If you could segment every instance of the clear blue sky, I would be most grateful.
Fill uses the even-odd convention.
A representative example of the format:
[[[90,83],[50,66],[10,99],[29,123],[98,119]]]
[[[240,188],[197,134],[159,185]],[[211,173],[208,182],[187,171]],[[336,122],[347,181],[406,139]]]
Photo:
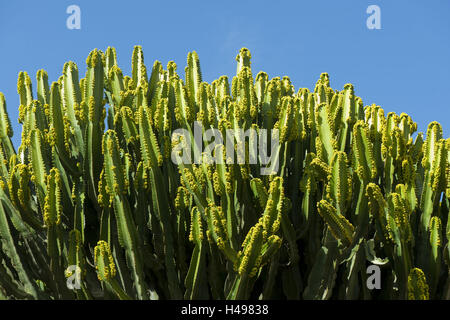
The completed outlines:
[[[445,138],[450,136],[450,18],[450,0],[413,1],[401,0],[382,0],[248,1],[134,1],[66,0],[52,1],[21,1],[0,1],[0,91],[5,94],[9,113],[15,129],[14,145],[19,145],[21,127],[17,122],[19,101],[16,86],[18,71],[27,71],[33,79],[33,90],[36,90],[35,77],[37,70],[43,68],[48,72],[50,81],[56,81],[61,73],[64,62],[71,60],[78,64],[81,77],[85,71],[85,60],[91,50],[97,48],[104,50],[111,45],[117,49],[119,65],[125,73],[130,74],[131,54],[134,45],[143,45],[146,65],[150,69],[155,59],[166,65],[171,59],[177,63],[179,72],[183,77],[187,53],[195,49],[199,54],[204,80],[210,82],[222,75],[234,76],[236,68],[234,57],[242,46],[251,50],[253,72],[266,71],[271,77],[288,75],[297,89],[302,86],[312,89],[321,72],[329,72],[332,88],[341,89],[345,83],[352,83],[365,105],[375,103],[382,106],[386,112],[407,112],[425,133],[428,122],[436,120],[442,124]],[[81,7],[81,30],[69,30],[66,26],[67,16],[66,9],[71,3]],[[381,30],[370,30],[366,27],[367,7],[374,4],[381,8]]]

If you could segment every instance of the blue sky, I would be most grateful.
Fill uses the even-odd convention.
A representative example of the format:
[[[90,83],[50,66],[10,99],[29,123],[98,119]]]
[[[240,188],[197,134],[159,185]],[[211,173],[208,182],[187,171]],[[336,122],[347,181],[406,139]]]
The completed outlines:
[[[450,136],[450,18],[450,0],[417,1],[397,0],[382,0],[248,1],[134,1],[89,1],[79,0],[63,1],[19,1],[0,1],[0,91],[5,94],[9,113],[15,130],[14,144],[19,145],[21,126],[17,123],[19,99],[16,88],[17,76],[20,71],[26,71],[32,76],[35,91],[35,77],[37,70],[43,68],[48,72],[50,81],[56,81],[61,73],[64,62],[71,60],[77,63],[82,77],[85,71],[85,60],[91,50],[97,48],[104,50],[110,45],[117,49],[119,65],[125,73],[130,74],[131,55],[134,45],[142,45],[148,69],[156,59],[166,65],[171,59],[177,63],[179,73],[184,77],[187,52],[194,50],[199,54],[204,81],[210,82],[222,75],[234,76],[236,70],[235,57],[241,47],[249,48],[252,55],[252,69],[255,75],[263,69],[271,77],[288,75],[296,88],[305,87],[312,89],[321,72],[329,72],[332,88],[342,89],[344,84],[352,83],[365,105],[375,103],[383,107],[386,112],[408,112],[424,133],[429,122],[436,120],[442,124],[445,138]],[[366,10],[369,5],[378,5],[381,10],[381,30],[369,30],[366,26],[367,15]],[[68,30],[66,8],[73,3],[81,8],[81,30]]]

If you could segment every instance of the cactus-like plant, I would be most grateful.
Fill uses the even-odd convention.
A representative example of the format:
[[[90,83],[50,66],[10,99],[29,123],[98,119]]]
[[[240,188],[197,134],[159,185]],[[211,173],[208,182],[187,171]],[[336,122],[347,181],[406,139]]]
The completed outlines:
[[[341,90],[332,90],[328,74],[322,72],[313,91],[302,87],[296,93],[289,77],[271,78],[264,71],[253,77],[250,51],[244,47],[238,54],[236,75],[230,80],[224,75],[210,84],[203,81],[198,53],[188,53],[184,81],[177,72],[177,64],[171,60],[165,69],[158,60],[147,70],[142,48],[136,45],[132,54],[131,75],[124,75],[118,65],[115,49],[93,50],[88,57],[85,77],[80,79],[75,62],[64,63],[61,77],[50,84],[45,70],[38,70],[36,96],[32,89],[30,76],[25,72],[19,72],[17,87],[20,100],[19,121],[22,125],[22,139],[17,152],[11,140],[13,133],[4,95],[0,92],[0,298],[15,299],[440,299],[450,299],[450,139],[445,140],[439,122],[430,123],[425,137],[407,114],[384,113],[381,107],[374,104],[365,107],[350,83]],[[258,155],[253,147],[262,144],[239,134],[238,129],[261,134],[268,130],[278,133],[278,140],[267,144],[273,160],[267,164],[268,149]],[[366,288],[367,267],[375,262],[383,269],[382,292]],[[210,128],[233,140],[234,145],[210,138]],[[68,289],[66,279],[78,274],[80,286]]]

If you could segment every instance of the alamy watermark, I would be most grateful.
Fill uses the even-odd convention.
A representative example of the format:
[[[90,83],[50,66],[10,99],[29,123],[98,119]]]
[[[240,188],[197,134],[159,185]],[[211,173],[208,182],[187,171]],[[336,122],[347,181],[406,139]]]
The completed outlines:
[[[366,273],[371,275],[367,277],[366,284],[366,285],[369,290],[377,289],[381,289],[381,271],[379,266],[377,265],[371,265],[367,267]]]
[[[198,164],[202,163],[211,164],[260,164],[260,175],[267,175],[276,174],[279,167],[279,129],[258,129],[250,128],[244,131],[244,129],[225,129],[225,138],[219,129],[210,128],[204,131],[201,122],[194,121],[193,132],[187,129],[176,129],[172,134],[172,149],[171,158],[174,163],[178,165],[183,164]]]
[[[66,23],[67,28],[71,30],[76,29],[81,29],[81,10],[79,6],[77,5],[71,5],[67,7],[66,12],[66,13],[71,15],[67,18]]]
[[[68,289],[73,290],[79,290],[81,287],[81,269],[79,266],[75,265],[70,265],[65,271],[67,279],[66,281],[66,285]]]

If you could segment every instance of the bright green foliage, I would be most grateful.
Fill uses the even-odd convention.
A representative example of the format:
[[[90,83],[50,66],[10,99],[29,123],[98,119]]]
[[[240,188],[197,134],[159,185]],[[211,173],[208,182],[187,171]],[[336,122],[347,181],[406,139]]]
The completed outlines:
[[[243,47],[236,56],[236,76],[223,76],[209,83],[203,81],[198,54],[190,51],[182,79],[173,60],[165,67],[157,60],[147,69],[142,48],[136,45],[132,53],[130,75],[124,75],[119,67],[115,49],[110,47],[104,52],[95,48],[88,56],[85,76],[80,79],[77,65],[73,62],[64,63],[61,77],[51,84],[44,69],[37,72],[35,93],[26,71],[18,74],[19,121],[22,125],[21,143],[16,152],[11,140],[13,133],[4,95],[0,93],[0,298],[15,299],[450,299],[450,139],[445,139],[440,123],[431,122],[425,135],[416,132],[418,127],[407,114],[387,113],[377,104],[365,106],[350,83],[341,90],[332,90],[328,74],[322,72],[313,90],[302,88],[296,91],[288,76],[269,78],[268,73],[253,74],[250,51]],[[254,143],[234,131],[235,146],[208,137],[207,129],[216,129],[226,138],[227,129],[266,131],[269,141],[272,129],[278,129],[278,143],[265,150],[275,161],[261,164],[262,156],[253,150]],[[382,269],[381,290],[369,290],[366,285],[367,267],[375,263]],[[80,287],[73,290],[67,287],[67,280],[79,275]],[[204,138],[202,147],[194,143],[199,136]]]

